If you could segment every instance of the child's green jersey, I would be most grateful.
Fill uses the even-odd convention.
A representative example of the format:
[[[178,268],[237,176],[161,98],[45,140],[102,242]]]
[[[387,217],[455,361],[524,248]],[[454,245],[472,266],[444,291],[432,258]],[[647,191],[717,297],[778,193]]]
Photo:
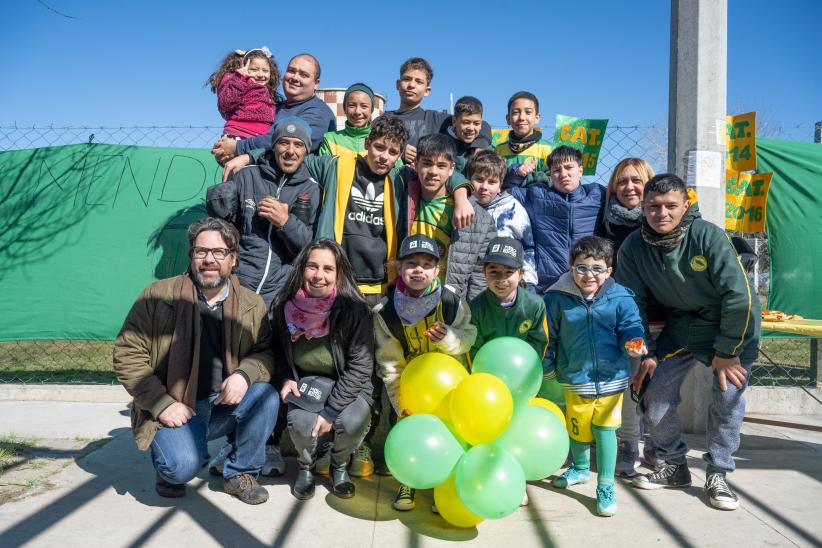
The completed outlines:
[[[542,360],[544,356],[548,341],[548,333],[545,304],[540,297],[521,287],[517,290],[516,300],[513,305],[507,308],[502,306],[498,298],[488,288],[470,302],[471,316],[471,321],[477,328],[477,336],[475,342],[470,351],[471,360],[484,343],[495,338],[505,336],[515,337],[523,340],[533,347]]]
[[[502,142],[495,147],[496,152],[505,160],[508,166],[536,161],[535,169],[539,170],[546,166],[548,157],[552,150],[549,142],[542,137],[529,147],[519,152],[513,151],[509,140]]]

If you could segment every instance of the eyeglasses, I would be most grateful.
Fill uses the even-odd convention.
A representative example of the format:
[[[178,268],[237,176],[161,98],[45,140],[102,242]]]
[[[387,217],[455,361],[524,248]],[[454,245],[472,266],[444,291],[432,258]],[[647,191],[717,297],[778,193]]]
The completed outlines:
[[[220,261],[224,260],[232,251],[231,249],[221,247],[217,248],[193,247],[191,253],[192,257],[196,259],[205,259],[210,252],[215,260]]]
[[[572,267],[576,273],[580,275],[584,275],[587,273],[591,273],[595,276],[599,276],[607,273],[608,269],[609,268],[598,265],[589,266],[585,264],[577,264]]]

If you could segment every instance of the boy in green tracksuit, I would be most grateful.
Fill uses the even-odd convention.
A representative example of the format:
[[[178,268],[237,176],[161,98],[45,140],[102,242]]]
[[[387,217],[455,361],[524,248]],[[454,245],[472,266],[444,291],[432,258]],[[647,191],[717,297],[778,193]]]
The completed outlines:
[[[484,343],[498,337],[507,336],[516,337],[526,341],[543,359],[548,341],[548,334],[544,300],[521,286],[524,278],[523,259],[523,248],[520,241],[509,237],[498,237],[491,240],[483,260],[484,266],[483,270],[488,287],[470,302],[472,321],[477,328],[476,340],[470,351],[470,358],[473,359],[477,352]]]
[[[686,460],[687,447],[683,440],[677,409],[681,383],[697,360],[713,368],[714,377],[706,427],[707,451],[703,458],[708,462],[705,487],[712,505],[718,509],[733,510],[739,506],[738,498],[726,483],[725,476],[735,468],[733,453],[738,449],[745,406],[743,395],[758,348],[760,325],[760,306],[750,287],[735,250],[724,230],[702,219],[690,203],[684,182],[673,174],[660,174],[649,180],[644,187],[642,226],[626,239],[619,251],[617,280],[633,291],[647,332],[647,303],[651,296],[667,311],[666,324],[656,341],[649,341],[649,354],[644,357],[633,380],[634,389],[639,391],[646,376],[650,378],[641,401],[649,434],[665,464],[653,474],[634,477],[634,486],[644,489],[691,486],[691,477]]]
[[[346,120],[344,129],[325,133],[317,154],[319,156],[332,156],[355,155],[365,156],[365,141],[371,130],[371,119],[375,105],[374,92],[370,87],[363,83],[355,83],[347,88],[344,94],[343,105]]]

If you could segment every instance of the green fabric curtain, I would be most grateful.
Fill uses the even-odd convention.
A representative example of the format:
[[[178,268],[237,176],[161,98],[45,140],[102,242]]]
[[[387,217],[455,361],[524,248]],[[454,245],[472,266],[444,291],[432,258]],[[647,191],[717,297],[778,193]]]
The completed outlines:
[[[822,319],[822,144],[757,139],[758,172],[774,172],[767,203],[766,229],[768,236],[770,256],[770,290],[768,308],[801,315],[811,319]]]
[[[188,267],[186,225],[205,214],[204,201],[206,188],[220,179],[221,170],[207,150],[140,147],[96,144],[0,152],[0,287],[3,293],[0,317],[0,340],[55,339],[113,339],[141,289],[152,281],[181,273]]]

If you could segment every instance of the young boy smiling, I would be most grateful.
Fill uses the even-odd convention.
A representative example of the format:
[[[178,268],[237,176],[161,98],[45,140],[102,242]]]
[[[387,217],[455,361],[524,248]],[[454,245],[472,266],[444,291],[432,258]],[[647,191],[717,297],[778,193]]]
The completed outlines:
[[[508,140],[497,145],[496,150],[509,166],[515,167],[518,176],[523,177],[535,170],[544,168],[552,150],[549,142],[544,139],[541,132],[535,129],[541,118],[539,111],[539,101],[535,95],[526,91],[519,91],[511,96],[508,102],[506,120],[511,127]]]
[[[455,149],[451,138],[441,134],[434,134],[421,138],[417,153],[417,173],[409,181],[408,234],[422,234],[434,239],[439,243],[442,258],[440,262],[440,277],[443,282],[450,285],[457,294],[470,300],[486,288],[480,261],[490,240],[497,236],[496,226],[491,216],[471,198],[474,215],[474,222],[458,229],[453,221],[455,210],[454,198],[447,194],[445,184],[454,171]]]
[[[598,476],[596,495],[598,516],[611,516],[616,513],[617,505],[613,486],[617,451],[616,430],[620,427],[623,392],[631,381],[628,356],[637,357],[647,353],[641,317],[631,291],[611,279],[613,252],[611,241],[595,236],[588,236],[576,241],[570,253],[570,272],[564,273],[545,295],[549,334],[549,343],[544,365],[548,377],[556,376],[564,390],[568,431],[571,441],[572,466],[553,480],[554,487],[563,488],[589,481],[590,445],[595,439]]]
[[[344,112],[346,117],[345,128],[341,130],[326,133],[318,151],[319,156],[365,155],[365,142],[371,130],[371,119],[374,108],[374,91],[364,83],[356,83],[348,87],[344,94],[343,103]]]

